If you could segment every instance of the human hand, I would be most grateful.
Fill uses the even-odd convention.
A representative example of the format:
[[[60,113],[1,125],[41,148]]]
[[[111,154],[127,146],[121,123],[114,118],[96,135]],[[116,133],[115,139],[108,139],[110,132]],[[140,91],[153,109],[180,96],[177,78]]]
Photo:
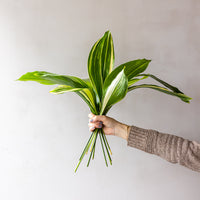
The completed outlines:
[[[130,129],[130,126],[123,124],[112,118],[108,117],[104,115],[95,115],[92,113],[91,112],[88,116],[89,118],[89,122],[88,127],[89,125],[89,129],[91,132],[93,131],[97,128],[103,128],[104,133],[107,135],[115,135],[127,140],[128,138],[129,133]]]

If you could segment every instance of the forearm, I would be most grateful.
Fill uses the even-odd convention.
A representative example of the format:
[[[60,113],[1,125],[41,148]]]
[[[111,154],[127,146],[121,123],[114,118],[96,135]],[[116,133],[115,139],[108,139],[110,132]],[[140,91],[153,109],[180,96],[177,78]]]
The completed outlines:
[[[116,125],[114,132],[116,137],[117,136],[120,137],[126,140],[128,140],[129,135],[131,127],[132,126],[125,125],[127,124],[119,123]]]
[[[178,163],[193,170],[200,172],[200,145],[196,142],[190,141],[174,135],[166,134],[158,132],[158,131],[140,128],[135,126],[131,126],[129,131],[128,136],[127,142],[128,146],[134,147],[149,153],[157,155],[172,163]]]

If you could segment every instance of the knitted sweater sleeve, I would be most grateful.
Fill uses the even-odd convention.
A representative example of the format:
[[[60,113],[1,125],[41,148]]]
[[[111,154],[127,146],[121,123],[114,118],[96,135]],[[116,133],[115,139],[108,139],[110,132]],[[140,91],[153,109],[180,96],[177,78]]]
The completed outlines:
[[[190,141],[186,139],[173,135],[169,134],[161,133],[155,130],[147,129],[140,128],[135,126],[131,126],[129,134],[128,139],[127,145],[144,151],[153,154],[157,155],[168,161],[172,163],[179,163],[179,164],[198,172],[200,172],[200,144],[194,141]]]

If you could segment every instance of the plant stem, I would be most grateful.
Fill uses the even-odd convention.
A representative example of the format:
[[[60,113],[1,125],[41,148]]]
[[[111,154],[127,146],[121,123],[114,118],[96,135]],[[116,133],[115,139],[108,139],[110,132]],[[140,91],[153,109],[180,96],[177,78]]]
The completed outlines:
[[[94,135],[94,132],[93,132],[90,137],[81,155],[79,159],[79,161],[76,167],[75,172],[76,172],[85,154],[87,149],[90,148],[87,146],[90,146],[91,142],[90,142]]]
[[[89,145],[94,135],[94,133],[92,133],[83,151],[79,159],[80,160],[81,160],[86,152]]]
[[[94,137],[95,134],[94,131],[91,139],[89,142],[88,146],[87,146],[85,154],[87,154],[89,149]]]
[[[111,166],[112,164],[112,160],[109,152],[108,149],[107,145],[103,136],[103,132],[102,131],[102,136],[104,144],[105,145],[108,156]]]
[[[100,134],[100,139],[103,153],[105,162],[107,167],[108,167],[108,165],[105,153],[103,145],[102,136],[102,132],[98,133]]]
[[[80,159],[76,167],[75,172],[75,174],[77,170],[81,162],[81,161]]]
[[[93,140],[90,148],[90,152],[91,152],[93,147],[95,143],[96,137],[97,132],[98,134],[98,129],[95,129],[94,133],[95,131],[95,136],[91,139]]]
[[[112,152],[110,147],[106,136],[103,130],[102,128],[102,132],[103,132],[102,134],[105,139],[107,145],[111,155],[112,155]]]
[[[92,143],[92,148],[89,159],[87,165],[88,168],[93,152],[94,148],[94,142]],[[94,141],[95,141],[96,141],[98,133],[98,129],[97,131],[95,131]]]
[[[93,151],[93,148],[92,151],[90,153],[89,160],[88,158],[87,168],[89,166],[92,155]]]
[[[94,148],[92,158],[93,160],[95,155],[96,142],[97,139],[96,139],[94,144]],[[97,136],[98,138],[99,131],[98,129]]]

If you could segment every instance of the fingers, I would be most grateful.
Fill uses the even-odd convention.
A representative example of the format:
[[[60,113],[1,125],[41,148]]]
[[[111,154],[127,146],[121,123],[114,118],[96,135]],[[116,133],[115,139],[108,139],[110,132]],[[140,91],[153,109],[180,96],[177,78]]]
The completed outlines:
[[[92,113],[91,113],[87,116],[90,118],[90,122],[97,122],[102,121],[104,123],[105,120],[105,116],[101,115],[95,115]]]
[[[89,116],[87,117],[91,118],[95,116],[93,113],[91,113],[87,115]]]
[[[88,127],[89,125],[89,130],[92,132],[93,131],[97,128],[102,128],[103,124],[101,121],[99,122],[89,122]]]
[[[89,118],[89,122],[88,127],[89,125],[89,130],[92,132],[93,131],[97,128],[102,128],[104,124],[105,126],[106,122],[106,116],[102,115],[95,115],[92,113],[91,112],[88,116]]]

